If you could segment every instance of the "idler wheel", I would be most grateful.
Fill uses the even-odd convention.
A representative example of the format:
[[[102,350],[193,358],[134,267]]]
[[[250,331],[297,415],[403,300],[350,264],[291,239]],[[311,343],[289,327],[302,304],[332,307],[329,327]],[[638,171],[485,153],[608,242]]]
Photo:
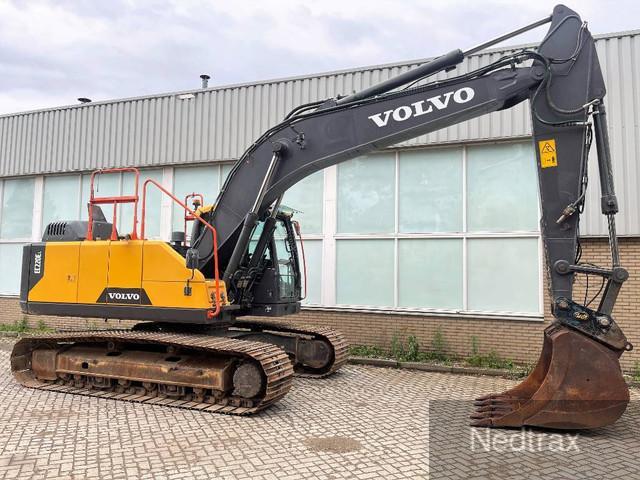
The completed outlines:
[[[234,389],[233,394],[245,398],[251,398],[256,396],[263,388],[264,381],[262,373],[259,367],[255,363],[244,361],[236,369],[233,375],[233,383]]]

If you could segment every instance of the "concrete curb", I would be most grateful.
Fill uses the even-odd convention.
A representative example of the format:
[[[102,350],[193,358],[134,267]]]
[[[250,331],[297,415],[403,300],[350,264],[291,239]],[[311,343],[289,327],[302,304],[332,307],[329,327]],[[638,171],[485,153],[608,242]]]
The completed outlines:
[[[392,368],[400,368],[400,362],[394,360],[364,357],[357,357],[349,356],[349,363],[356,364],[374,366]]]
[[[474,375],[482,375],[508,378],[512,379],[515,372],[507,370],[472,367],[451,366],[418,362],[400,362],[395,360],[363,357],[352,357],[349,358],[349,364],[363,365],[390,368],[409,369],[429,372]],[[628,387],[640,388],[640,383],[632,380],[627,380]]]
[[[53,330],[48,330],[46,331],[34,331],[16,332],[12,331],[0,332],[0,338],[19,338],[32,335],[36,335],[46,333],[55,333],[55,331]]]
[[[363,357],[352,357],[349,358],[349,363],[353,364],[392,368],[400,368],[441,373],[446,373],[495,376],[508,377],[513,376],[513,372],[507,370],[483,368],[471,367],[453,366],[434,364],[419,362],[400,362],[395,360]]]

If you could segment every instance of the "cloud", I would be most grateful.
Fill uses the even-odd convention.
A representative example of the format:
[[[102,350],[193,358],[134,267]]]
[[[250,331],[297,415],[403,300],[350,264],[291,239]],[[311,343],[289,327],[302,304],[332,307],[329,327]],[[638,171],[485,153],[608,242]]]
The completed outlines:
[[[213,76],[212,86],[429,57],[457,48],[466,48],[547,15],[556,0],[524,1],[490,0],[479,2],[456,0],[418,1],[324,0],[320,2],[273,0],[227,2],[198,0],[114,0],[99,2],[91,0],[38,0],[24,1],[0,0],[0,114],[72,103],[80,96],[101,100],[195,88],[199,85],[198,75],[205,72]],[[636,28],[640,9],[633,1],[611,2],[584,0],[574,7],[591,22],[591,29],[598,33]],[[544,31],[530,32],[515,43],[540,39]]]

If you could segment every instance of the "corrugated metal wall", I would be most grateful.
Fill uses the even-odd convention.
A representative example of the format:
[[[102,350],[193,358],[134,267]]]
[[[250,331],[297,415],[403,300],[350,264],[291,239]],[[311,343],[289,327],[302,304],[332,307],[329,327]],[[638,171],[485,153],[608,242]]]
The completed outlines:
[[[621,214],[617,215],[617,225],[619,234],[628,235],[640,235],[640,169],[638,165],[640,158],[640,32],[608,38],[599,38],[596,45],[607,88],[606,101],[616,189],[620,205]],[[605,218],[600,214],[600,194],[597,164],[594,144],[592,151],[590,166],[590,182],[581,229],[586,235],[604,235],[607,231]]]
[[[10,176],[59,172],[129,165],[150,166],[236,159],[262,132],[282,119],[287,112],[299,104],[357,91],[412,68],[416,64],[399,64],[321,75],[194,91],[193,98],[181,99],[182,94],[169,94],[0,116],[0,176]],[[635,163],[640,144],[637,116],[640,106],[640,93],[637,84],[640,74],[640,31],[599,37],[596,42],[608,87],[611,137],[618,190],[624,212],[619,221],[620,234],[640,234],[639,194],[636,187],[640,182],[640,172]],[[413,146],[524,137],[530,134],[528,103],[506,111],[498,112],[405,142],[402,146]],[[583,234],[597,235],[606,233],[605,223],[600,219],[598,189],[594,184],[589,195]],[[470,57],[456,70],[440,77],[457,75],[497,60],[505,51],[495,51]],[[592,161],[594,180],[596,169]]]

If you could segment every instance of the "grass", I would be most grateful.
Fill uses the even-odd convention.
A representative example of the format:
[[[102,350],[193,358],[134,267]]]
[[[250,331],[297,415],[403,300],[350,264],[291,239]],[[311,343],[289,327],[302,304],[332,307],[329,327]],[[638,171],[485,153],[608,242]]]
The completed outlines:
[[[45,323],[42,319],[39,320],[36,328],[29,327],[28,323],[25,317],[20,318],[22,319],[17,320],[12,324],[0,324],[0,332],[24,333],[31,332],[43,332],[52,331]]]
[[[453,359],[449,356],[434,352],[420,351],[420,347],[415,336],[409,336],[405,342],[398,337],[394,335],[390,347],[386,349],[377,346],[365,345],[354,345],[350,347],[350,355],[354,356],[370,358],[390,359],[402,362],[430,362],[451,363]]]
[[[515,366],[512,360],[501,357],[495,350],[491,350],[489,353],[483,354],[475,354],[466,359],[467,364],[474,367],[498,369],[503,369],[512,370]]]
[[[382,348],[374,346],[360,345],[356,345],[354,346],[350,346],[350,355],[354,356],[372,358],[388,358],[388,357]]]
[[[452,363],[455,358],[446,352],[446,342],[439,328],[433,336],[431,350],[422,350],[416,336],[412,335],[408,336],[406,341],[396,333],[391,340],[391,347],[388,353],[388,357],[402,362],[427,362]]]
[[[516,364],[513,360],[500,356],[495,350],[491,350],[487,353],[481,353],[478,337],[471,336],[471,351],[469,356],[461,356],[448,353],[448,345],[441,329],[437,329],[431,341],[431,348],[427,351],[421,351],[417,338],[412,335],[404,339],[397,333],[393,335],[389,348],[387,349],[376,346],[364,345],[350,346],[350,354],[353,356],[394,360],[400,362],[414,362],[463,366],[488,369],[506,370],[510,379],[524,379],[535,369],[536,363],[530,363]],[[640,383],[640,361],[636,361],[631,373],[632,382]]]
[[[431,342],[432,352],[435,359],[446,361],[450,359],[450,355],[447,355],[448,345],[440,327],[438,327]]]
[[[534,369],[536,365],[536,363],[529,363],[531,364],[526,364],[518,365],[514,371],[512,376],[516,379],[519,379],[527,377]]]
[[[632,371],[632,380],[635,382],[640,383],[640,361],[636,361],[634,365],[634,367]]]
[[[517,365],[510,359],[501,357],[494,349],[487,353],[480,353],[479,343],[477,337],[471,337],[472,350],[470,356],[464,357],[450,353],[448,344],[442,331],[439,327],[434,334],[429,349],[422,349],[416,336],[410,335],[406,339],[396,332],[393,336],[388,349],[367,345],[359,345],[350,347],[350,354],[354,356],[395,360],[401,362],[435,363],[448,365],[457,364],[479,368],[487,368],[508,370],[517,378],[523,377],[529,374],[534,365]]]
[[[0,325],[0,331],[4,332],[8,332],[23,333],[29,329],[27,322],[25,317],[15,321],[14,324],[4,324]]]
[[[479,342],[476,336],[471,336],[472,346],[472,351],[471,356],[466,359],[467,364],[474,367],[485,368],[501,369],[514,370],[514,364],[512,360],[503,358],[494,350],[484,354],[479,353]]]

